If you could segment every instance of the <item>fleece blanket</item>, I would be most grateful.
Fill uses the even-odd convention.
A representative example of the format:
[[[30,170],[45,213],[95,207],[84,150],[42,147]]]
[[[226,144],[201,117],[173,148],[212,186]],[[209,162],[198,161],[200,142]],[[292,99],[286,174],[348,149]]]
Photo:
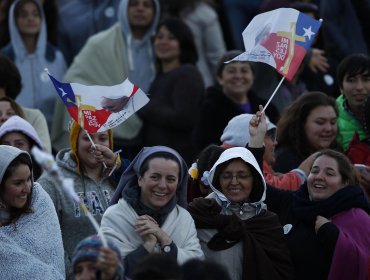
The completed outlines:
[[[51,279],[56,280],[61,279],[65,279],[64,264],[64,252],[60,228],[56,212],[53,204],[49,196],[37,182],[33,186],[31,207],[33,211],[22,216],[13,224],[6,226],[0,227],[0,271],[1,279],[31,279],[38,280]]]

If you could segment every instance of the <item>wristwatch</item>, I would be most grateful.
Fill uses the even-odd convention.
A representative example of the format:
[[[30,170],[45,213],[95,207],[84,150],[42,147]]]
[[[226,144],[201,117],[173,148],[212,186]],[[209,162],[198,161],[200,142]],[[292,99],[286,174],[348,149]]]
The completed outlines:
[[[162,249],[163,252],[166,253],[170,253],[171,251],[171,245],[165,245]]]

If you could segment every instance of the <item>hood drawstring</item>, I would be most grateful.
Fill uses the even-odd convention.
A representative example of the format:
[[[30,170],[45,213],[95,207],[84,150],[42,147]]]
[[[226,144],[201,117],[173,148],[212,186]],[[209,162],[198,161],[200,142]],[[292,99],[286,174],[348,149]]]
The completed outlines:
[[[135,68],[133,60],[132,49],[132,35],[130,32],[127,36],[127,49],[128,55],[129,69],[130,71],[134,71]]]

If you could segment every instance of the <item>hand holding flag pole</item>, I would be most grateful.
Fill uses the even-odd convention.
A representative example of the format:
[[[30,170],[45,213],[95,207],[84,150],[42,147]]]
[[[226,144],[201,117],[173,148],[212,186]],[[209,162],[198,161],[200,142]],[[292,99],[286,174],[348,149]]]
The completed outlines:
[[[143,91],[133,84],[127,79],[120,84],[111,86],[101,86],[97,85],[91,86],[82,85],[77,83],[63,83],[57,80],[45,69],[59,96],[64,103],[70,116],[84,129],[93,147],[97,147],[88,134],[102,132],[117,126],[126,120],[138,110],[148,103],[149,99]],[[105,237],[101,231],[98,224],[76,193],[74,189],[72,180],[64,179],[52,156],[41,152],[33,148],[32,153],[38,154],[35,157],[45,169],[62,187],[72,200],[79,204],[102,239],[104,247],[107,247],[107,242]]]
[[[316,20],[292,8],[280,8],[271,11],[259,14],[253,18],[242,34],[245,48],[245,52],[225,63],[236,61],[247,61],[262,62],[268,64],[276,69],[283,76],[281,80],[270,98],[264,108],[265,110],[285,79],[291,81],[295,75],[305,55],[307,50],[313,42],[316,34],[317,34],[322,23],[322,19]]]
[[[94,149],[96,149],[96,146],[91,137],[89,133],[85,130],[85,132],[91,143]],[[106,162],[102,162],[104,168],[107,169],[107,167],[105,163]]]
[[[59,96],[64,103],[70,116],[74,119],[86,133],[93,147],[96,148],[95,144],[92,140],[90,134],[101,132],[114,128],[126,120],[138,110],[148,103],[149,99],[143,91],[127,79],[120,84],[111,86],[101,86],[97,85],[89,86],[83,85],[76,83],[63,83],[57,80],[45,69]],[[107,168],[106,164],[103,162],[104,168]]]
[[[81,207],[98,234],[101,238],[104,247],[108,247],[107,240],[100,228],[97,222],[87,208],[85,204],[81,200],[77,194],[74,189],[74,184],[73,179],[69,178],[65,178],[60,170],[53,157],[49,154],[42,151],[35,146],[30,150],[36,160],[53,180],[58,186],[62,186],[63,190],[67,195],[67,196]]]

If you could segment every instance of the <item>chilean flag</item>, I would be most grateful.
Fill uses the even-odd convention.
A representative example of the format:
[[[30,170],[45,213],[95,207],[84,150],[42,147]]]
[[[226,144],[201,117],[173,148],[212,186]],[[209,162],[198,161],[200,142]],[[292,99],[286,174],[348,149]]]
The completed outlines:
[[[127,79],[120,84],[112,86],[87,86],[75,83],[63,83],[57,80],[48,73],[51,80],[59,96],[64,103],[71,117],[85,130],[91,134],[108,130],[118,125],[126,120],[134,113],[148,103],[149,99],[143,91]]]
[[[280,8],[275,10],[257,15],[253,19],[243,32],[242,34],[245,47],[245,52],[230,61],[250,61],[267,63],[273,67],[288,80],[292,80],[300,65],[306,53],[307,49],[311,46],[318,31],[322,23],[292,8]]]

